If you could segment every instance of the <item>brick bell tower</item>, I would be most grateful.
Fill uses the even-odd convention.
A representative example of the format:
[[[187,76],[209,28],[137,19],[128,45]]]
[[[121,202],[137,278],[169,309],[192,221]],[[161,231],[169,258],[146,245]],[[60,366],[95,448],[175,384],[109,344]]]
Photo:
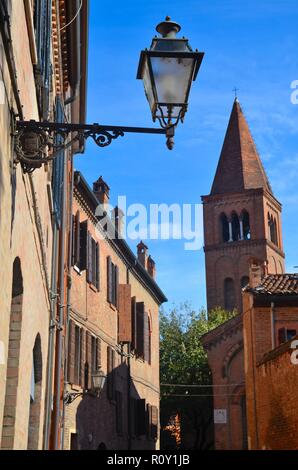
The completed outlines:
[[[249,269],[249,261],[252,257],[266,263],[268,272],[275,274],[284,272],[284,254],[282,246],[281,215],[281,205],[274,196],[241,107],[237,98],[234,102],[220,157],[210,195],[202,197],[204,213],[204,234],[207,294],[207,303],[209,311],[218,305],[228,310],[237,309],[241,314],[242,308],[242,302],[241,289],[248,283]]]

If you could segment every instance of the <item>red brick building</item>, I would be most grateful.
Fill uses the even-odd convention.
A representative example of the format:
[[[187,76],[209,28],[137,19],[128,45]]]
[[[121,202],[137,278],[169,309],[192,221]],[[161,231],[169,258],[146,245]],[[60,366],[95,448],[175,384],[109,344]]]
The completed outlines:
[[[246,431],[245,389],[243,358],[242,309],[242,288],[248,284],[250,258],[256,258],[267,263],[268,272],[276,274],[284,272],[284,256],[282,244],[281,219],[281,205],[274,196],[244,115],[237,99],[235,99],[210,195],[202,197],[204,212],[204,228],[207,298],[208,311],[219,305],[229,311],[237,310],[239,315],[204,336],[203,341],[213,376],[214,413],[215,425],[215,449],[241,449],[247,446]]]
[[[155,263],[148,253],[148,248],[143,242],[137,246],[137,257],[131,250],[122,235],[122,212],[116,207],[111,214],[108,206],[110,189],[101,177],[96,181],[91,189],[80,172],[75,172],[74,177],[71,286],[68,314],[68,332],[65,386],[68,394],[81,394],[73,401],[65,405],[64,449],[94,450],[106,448],[110,450],[145,449],[159,449],[159,307],[166,299],[155,280]],[[105,386],[97,398],[85,392],[91,388],[91,375],[99,369],[107,376]],[[98,207],[102,209],[100,217]]]
[[[297,355],[292,347],[292,339],[297,339],[298,329],[298,274],[288,274],[266,275],[261,264],[254,264],[251,270],[250,282],[243,295],[243,323],[247,414],[248,448],[253,449],[267,450],[298,449],[298,437],[297,433],[298,421],[297,415],[298,383],[298,365],[293,362],[292,353],[297,359]]]

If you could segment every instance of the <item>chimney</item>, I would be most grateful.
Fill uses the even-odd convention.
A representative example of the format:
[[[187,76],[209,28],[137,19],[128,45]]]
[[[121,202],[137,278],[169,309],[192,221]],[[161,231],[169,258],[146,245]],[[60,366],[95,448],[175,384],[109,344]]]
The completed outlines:
[[[147,269],[150,276],[154,279],[156,278],[156,265],[154,261],[150,255],[149,256],[147,262]]]
[[[143,267],[147,270],[148,252],[148,247],[141,241],[137,246],[137,256],[138,260]]]
[[[93,183],[93,192],[98,200],[100,204],[101,204],[105,207],[107,207],[109,202],[109,193],[110,189],[106,182],[103,179],[101,175],[100,177],[97,181]]]
[[[257,259],[252,258],[250,261],[249,272],[249,287],[254,288],[261,284],[263,277],[268,274],[268,265],[267,261],[261,261]]]
[[[112,214],[112,221],[118,233],[118,238],[123,238],[123,234],[124,218],[124,212],[117,206],[113,209]]]

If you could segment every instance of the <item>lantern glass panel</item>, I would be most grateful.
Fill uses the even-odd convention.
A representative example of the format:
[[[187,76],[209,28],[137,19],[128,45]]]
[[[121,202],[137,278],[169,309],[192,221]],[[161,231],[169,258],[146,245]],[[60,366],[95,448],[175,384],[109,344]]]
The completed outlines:
[[[191,81],[193,77],[194,59],[190,58],[157,57],[151,57],[152,70],[154,78],[158,103],[176,104],[175,103],[183,104],[187,102],[187,95]]]

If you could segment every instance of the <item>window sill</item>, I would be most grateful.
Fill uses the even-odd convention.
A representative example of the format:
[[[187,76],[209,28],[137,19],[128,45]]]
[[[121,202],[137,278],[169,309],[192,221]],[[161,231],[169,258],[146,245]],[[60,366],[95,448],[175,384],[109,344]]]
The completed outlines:
[[[110,307],[113,311],[117,312],[118,310],[112,303],[108,302]]]
[[[75,265],[74,264],[73,268],[76,273],[81,276],[82,276],[82,273],[80,269]]]
[[[89,288],[94,292],[97,293],[100,291],[92,284],[88,283],[89,284]]]

